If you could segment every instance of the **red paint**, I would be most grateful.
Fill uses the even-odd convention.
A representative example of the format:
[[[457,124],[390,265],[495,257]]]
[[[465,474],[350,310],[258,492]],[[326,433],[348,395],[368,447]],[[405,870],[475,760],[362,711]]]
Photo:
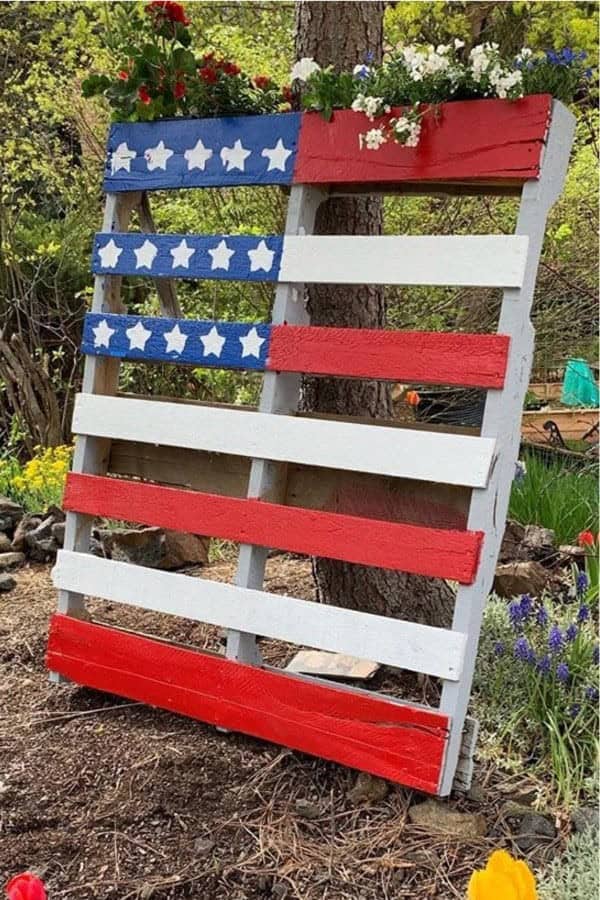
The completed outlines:
[[[503,388],[510,338],[504,335],[416,332],[283,325],[272,328],[267,366],[270,370],[407,382],[417,382],[487,388]]]
[[[116,694],[350,766],[434,794],[438,789],[450,719],[437,711],[402,705],[349,690],[326,686],[286,674],[280,674],[59,614],[52,617],[47,658],[48,668],[86,686]]]
[[[243,499],[100,476],[69,473],[63,503],[65,510],[123,520],[294,552],[437,577],[449,578],[468,584],[475,578],[482,537],[482,532],[443,530],[281,505],[253,499]]]
[[[336,111],[329,123],[318,113],[305,113],[302,120],[294,178],[294,183],[317,184],[386,183],[420,181],[456,181],[495,182],[518,185],[529,179],[539,177],[541,156],[550,118],[552,96],[544,94],[527,96],[517,101],[492,99],[449,102],[429,110],[424,118],[418,148],[406,148],[390,140],[375,151],[360,148],[358,136],[378,123],[369,123],[364,114],[343,110]]]

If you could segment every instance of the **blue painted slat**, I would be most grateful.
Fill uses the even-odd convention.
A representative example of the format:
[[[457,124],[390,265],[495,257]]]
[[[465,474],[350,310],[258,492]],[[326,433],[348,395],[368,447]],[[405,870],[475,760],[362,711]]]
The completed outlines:
[[[269,349],[271,326],[266,324],[217,322],[211,321],[110,314],[87,313],[84,320],[82,351],[87,355],[109,356],[151,362],[173,362],[200,367],[207,367],[264,370]]]
[[[277,281],[280,267],[283,242],[282,236],[174,235],[123,233],[98,233],[95,239],[92,266],[93,273],[114,273],[126,275],[150,275],[154,277],[171,277],[249,281]]]
[[[144,123],[117,123],[112,125],[109,136],[105,169],[104,190],[109,192],[200,187],[229,187],[239,185],[291,184],[293,175],[301,120],[301,113],[280,114],[203,119],[175,119]]]

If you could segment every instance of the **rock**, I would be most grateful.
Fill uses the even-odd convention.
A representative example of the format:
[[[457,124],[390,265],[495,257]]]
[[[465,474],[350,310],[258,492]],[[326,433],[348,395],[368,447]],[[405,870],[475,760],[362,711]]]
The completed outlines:
[[[573,829],[576,833],[580,833],[590,829],[600,830],[600,813],[598,807],[583,807],[573,810],[571,816],[571,821]]]
[[[12,549],[17,552],[23,552],[26,546],[25,541],[25,537],[28,532],[35,529],[42,521],[40,517],[29,514],[25,514],[20,520],[14,532],[12,543]]]
[[[385,780],[364,772],[360,772],[354,785],[347,793],[348,800],[357,805],[367,802],[377,802],[383,800],[389,792],[389,785]]]
[[[553,563],[556,557],[556,544],[554,531],[537,525],[527,525],[524,531],[524,535],[518,550],[518,558],[522,560],[532,560],[543,562],[547,565]]]
[[[513,520],[507,520],[499,555],[499,562],[502,563],[514,561],[518,559],[518,553],[520,545],[525,533],[525,527],[519,523]]]
[[[7,573],[0,573],[0,593],[5,593],[9,592],[15,588],[17,583],[15,579]]]
[[[522,817],[518,835],[514,841],[522,852],[528,852],[541,843],[548,842],[556,837],[556,829],[552,821],[542,814],[531,811]]]
[[[295,803],[295,811],[297,815],[310,820],[318,819],[322,813],[320,807],[315,803],[305,799],[298,799]]]
[[[60,547],[64,547],[65,521],[59,521],[53,523],[51,527],[51,534],[56,543]]]
[[[4,496],[0,496],[0,520],[2,523],[0,530],[13,530],[24,515],[24,510],[21,505]]]
[[[447,803],[433,799],[429,799],[424,802],[409,808],[408,816],[411,822],[430,831],[435,831],[458,837],[471,838],[477,838],[485,836],[487,829],[486,819],[481,815],[468,812],[460,812],[452,809]]]
[[[576,545],[559,545],[559,553],[565,563],[569,563],[570,562],[578,564],[582,570],[585,566],[585,560],[586,554],[585,547],[581,547]]]
[[[493,588],[500,597],[511,598],[526,593],[536,596],[541,595],[547,583],[548,575],[543,566],[538,562],[532,560],[497,565]]]
[[[482,785],[477,781],[473,780],[465,796],[471,801],[475,803],[482,804],[485,800],[485,792]]]
[[[25,561],[25,556],[23,553],[15,552],[8,552],[0,554],[0,572],[5,572],[21,566]]]
[[[58,549],[58,545],[54,540],[52,536],[52,527],[54,523],[54,518],[52,514],[45,518],[33,529],[28,531],[24,536],[25,549],[29,558],[33,561],[39,562],[43,562],[47,561],[55,556]]]
[[[7,534],[0,532],[0,553],[5,553],[11,551],[11,541]]]
[[[194,843],[194,852],[197,858],[204,858],[208,856],[215,847],[215,841],[210,838],[197,838]]]
[[[115,560],[133,563],[149,567],[172,570],[188,565],[205,564],[208,560],[208,539],[189,534],[166,530],[156,527],[131,530],[101,531],[106,554]]]

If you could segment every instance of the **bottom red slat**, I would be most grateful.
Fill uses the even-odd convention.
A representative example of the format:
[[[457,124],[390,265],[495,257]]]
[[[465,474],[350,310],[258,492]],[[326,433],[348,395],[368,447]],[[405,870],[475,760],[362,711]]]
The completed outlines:
[[[449,726],[448,717],[436,711],[397,704],[360,693],[317,684],[283,673],[276,673],[94,623],[56,613],[51,622],[47,660],[48,668],[84,685],[166,709],[347,765],[434,794],[439,786]]]

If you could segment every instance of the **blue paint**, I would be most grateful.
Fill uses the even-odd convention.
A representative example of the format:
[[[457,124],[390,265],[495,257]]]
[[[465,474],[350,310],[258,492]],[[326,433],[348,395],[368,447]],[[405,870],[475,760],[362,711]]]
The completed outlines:
[[[105,167],[104,190],[109,192],[200,187],[229,187],[237,185],[258,185],[291,184],[293,175],[301,120],[301,113],[285,113],[269,115],[246,116],[206,119],[190,119],[184,118],[144,123],[117,123],[112,125],[109,136]],[[232,167],[229,172],[220,154],[223,148],[233,147],[238,139],[250,153],[243,162],[243,171]],[[173,153],[165,162],[165,168],[150,168],[145,154],[149,149],[157,147],[160,141]],[[262,150],[276,147],[279,139],[290,153],[282,164],[284,168],[269,168],[269,158],[262,156]],[[191,168],[185,153],[196,147],[198,140],[213,154],[205,161],[204,168]],[[113,155],[124,144],[125,158],[121,167]]]
[[[128,233],[98,233],[95,238],[92,262],[92,272],[101,274],[148,275],[155,277],[170,277],[238,281],[277,281],[280,267],[283,244],[283,236],[177,235],[167,235]],[[273,255],[266,263],[268,272],[262,268],[251,272],[251,258],[248,254],[258,248],[262,240]],[[216,250],[223,240],[227,249],[234,251],[226,262],[229,268],[213,268],[213,257],[209,251]],[[190,256],[188,266],[177,265],[171,252],[183,242],[195,252]],[[100,251],[112,242],[121,251],[115,265],[103,265]],[[147,241],[157,249],[149,266],[139,265],[136,253]]]
[[[126,315],[87,313],[84,320],[82,350],[85,355],[107,356],[150,362],[165,362],[213,368],[232,369],[264,370],[268,354],[271,330],[271,325],[251,323],[236,323]],[[219,356],[207,352],[201,338],[209,335],[214,328],[218,337],[223,340]],[[176,349],[167,350],[168,345],[165,334],[172,332],[175,326],[186,339],[182,350]],[[131,348],[132,340],[127,332],[140,324],[150,335],[144,335],[144,348]],[[258,355],[243,355],[244,347],[242,340],[254,329],[258,339],[253,342]],[[93,330],[99,328],[106,334],[103,323],[113,332],[107,338],[108,346],[97,346],[97,336]],[[220,349],[213,342],[213,348]]]

